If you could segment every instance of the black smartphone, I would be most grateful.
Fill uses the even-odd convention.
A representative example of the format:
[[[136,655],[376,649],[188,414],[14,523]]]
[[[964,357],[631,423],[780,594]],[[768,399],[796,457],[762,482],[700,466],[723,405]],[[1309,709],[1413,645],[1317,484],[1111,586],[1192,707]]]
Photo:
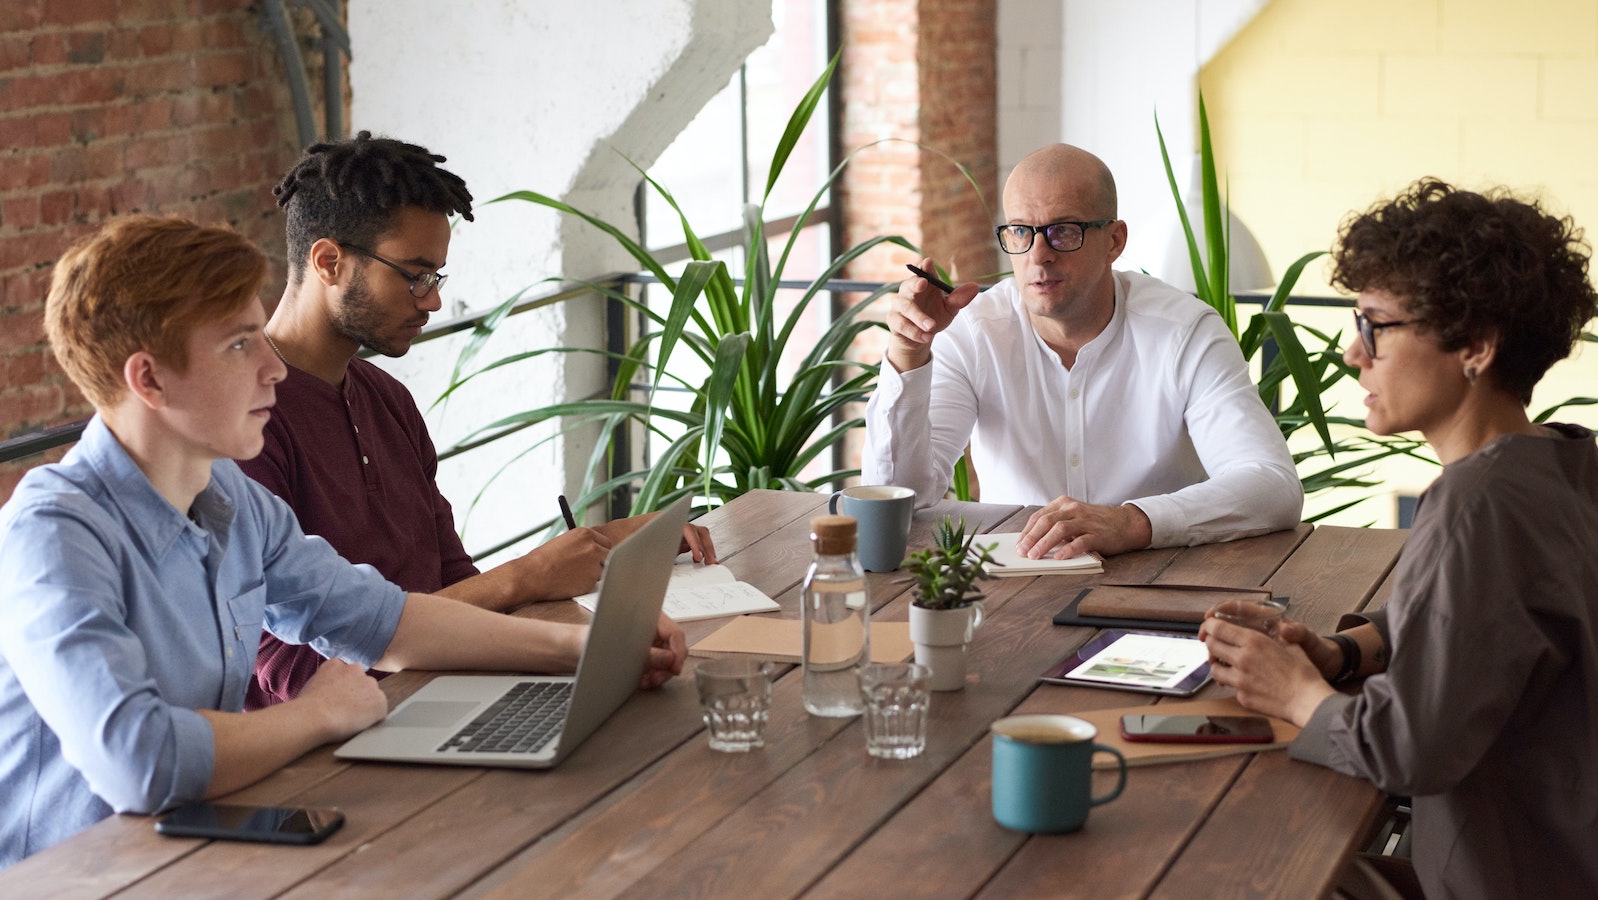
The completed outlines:
[[[1121,717],[1121,736],[1128,741],[1142,742],[1237,743],[1266,743],[1274,740],[1274,731],[1268,719],[1260,716],[1223,716],[1138,714],[1128,714]]]
[[[172,836],[304,845],[320,843],[344,824],[344,815],[336,810],[195,803],[179,807],[157,820],[155,828],[158,833]]]

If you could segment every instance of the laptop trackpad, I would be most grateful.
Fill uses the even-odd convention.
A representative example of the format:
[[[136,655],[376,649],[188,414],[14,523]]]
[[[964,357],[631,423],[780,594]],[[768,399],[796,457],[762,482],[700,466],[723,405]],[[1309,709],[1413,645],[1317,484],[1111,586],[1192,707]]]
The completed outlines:
[[[428,701],[415,701],[389,715],[384,721],[384,725],[390,727],[418,727],[441,728],[450,726],[460,721],[481,704],[473,702]]]

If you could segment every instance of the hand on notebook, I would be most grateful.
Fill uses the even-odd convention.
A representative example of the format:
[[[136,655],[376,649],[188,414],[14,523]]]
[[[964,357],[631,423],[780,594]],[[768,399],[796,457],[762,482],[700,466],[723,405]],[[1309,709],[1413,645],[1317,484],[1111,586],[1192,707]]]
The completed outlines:
[[[1133,505],[1109,506],[1083,503],[1066,496],[1061,496],[1033,514],[1022,531],[1018,549],[1023,556],[1036,559],[1047,554],[1057,559],[1065,559],[1091,552],[1110,555],[1148,547],[1152,539],[1152,526],[1142,510]]]
[[[684,526],[684,538],[679,552],[691,553],[693,561],[697,563],[714,564],[718,562],[710,532],[704,527],[690,523]]]
[[[681,673],[687,654],[685,635],[679,626],[668,616],[662,614],[658,621],[656,638],[650,650],[649,662],[640,680],[640,688],[647,690],[657,688]]]

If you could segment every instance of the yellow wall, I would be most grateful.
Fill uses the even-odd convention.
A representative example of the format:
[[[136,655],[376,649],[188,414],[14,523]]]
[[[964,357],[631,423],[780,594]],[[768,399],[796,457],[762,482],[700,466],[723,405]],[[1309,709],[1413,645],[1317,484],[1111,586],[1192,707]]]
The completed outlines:
[[[1219,164],[1229,179],[1232,206],[1258,237],[1278,274],[1305,251],[1330,247],[1340,221],[1426,174],[1477,190],[1500,184],[1540,198],[1551,211],[1570,214],[1598,240],[1598,0],[1274,0],[1200,74]],[[1534,412],[1572,395],[1598,396],[1598,345],[1588,344],[1544,378],[1531,407]],[[1414,494],[1433,477],[1436,468],[1411,464],[1382,469],[1390,490]],[[1333,522],[1392,524],[1391,501],[1380,497]],[[1598,406],[1561,412],[1556,418],[1598,428]],[[1335,397],[1343,414],[1362,418],[1361,393],[1354,388]],[[1328,293],[1325,269],[1316,264],[1305,279],[1303,293]],[[1347,311],[1310,316],[1326,327],[1351,330]],[[1312,500],[1309,512],[1332,503]]]

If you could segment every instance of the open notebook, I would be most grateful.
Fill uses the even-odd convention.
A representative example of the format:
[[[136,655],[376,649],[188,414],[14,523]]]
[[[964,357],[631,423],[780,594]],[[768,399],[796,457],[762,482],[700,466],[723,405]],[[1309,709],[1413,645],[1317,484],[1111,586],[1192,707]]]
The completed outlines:
[[[679,563],[673,567],[664,602],[664,612],[675,621],[684,622],[726,616],[779,611],[780,605],[748,582],[739,582],[729,568],[722,566],[690,563]],[[573,598],[577,603],[590,611],[594,610],[598,595],[596,591]]]

